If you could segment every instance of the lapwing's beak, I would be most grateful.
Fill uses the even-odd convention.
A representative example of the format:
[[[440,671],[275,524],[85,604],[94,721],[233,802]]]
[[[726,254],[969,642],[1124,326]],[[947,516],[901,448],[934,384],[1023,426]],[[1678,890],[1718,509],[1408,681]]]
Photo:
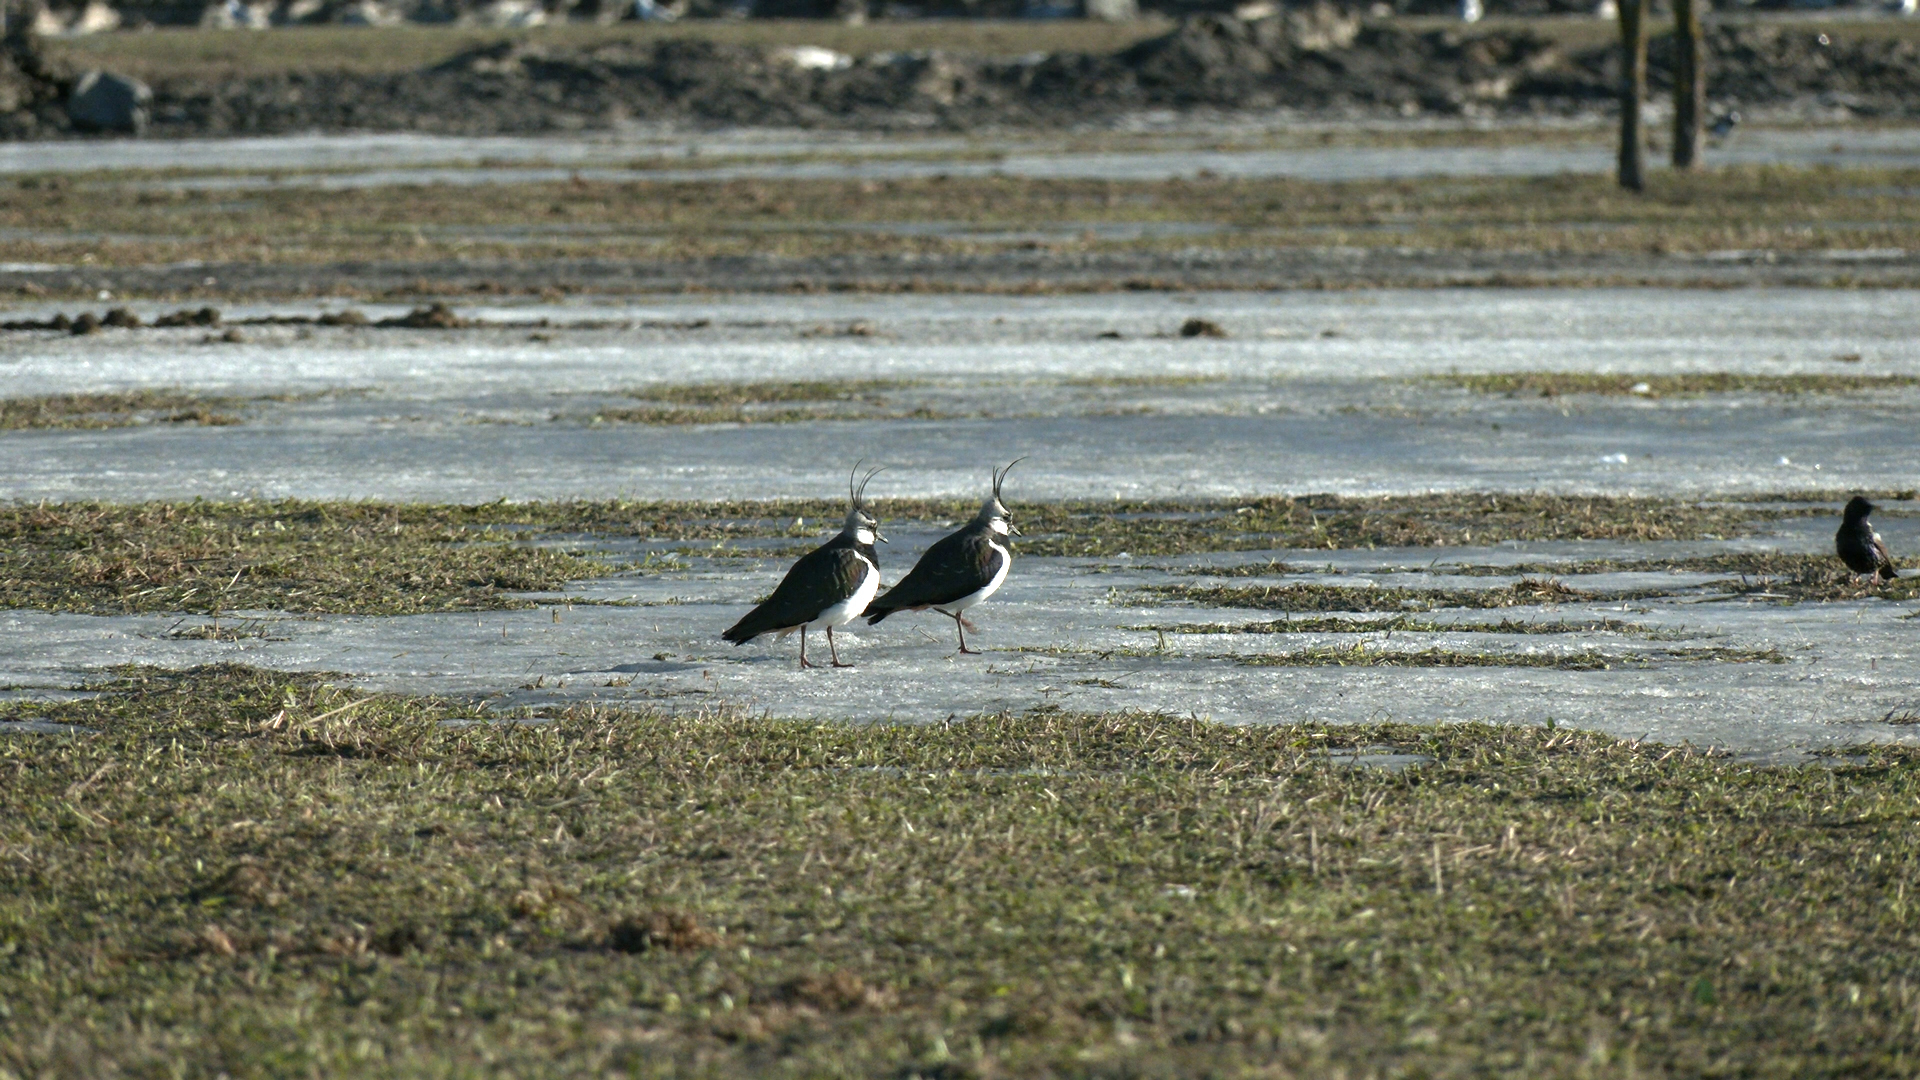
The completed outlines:
[[[1023,535],[1017,525],[1011,521],[1008,521],[1007,524],[1010,534],[1016,536]]]
[[[890,543],[890,541],[876,529],[874,531],[876,540],[881,543]]]

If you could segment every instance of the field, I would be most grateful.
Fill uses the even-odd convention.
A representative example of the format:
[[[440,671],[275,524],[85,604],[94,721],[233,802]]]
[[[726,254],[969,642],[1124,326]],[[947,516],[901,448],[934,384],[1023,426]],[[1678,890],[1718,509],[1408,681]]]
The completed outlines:
[[[658,118],[562,135],[291,134],[242,143],[158,138],[0,146],[0,1050],[0,1080],[71,1076],[1682,1077],[1910,1076],[1920,1072],[1920,971],[1913,884],[1920,859],[1920,576],[1865,581],[1833,558],[1838,508],[1859,493],[1903,569],[1920,549],[1920,136],[1892,121],[1835,127],[1782,106],[1710,146],[1707,168],[1620,192],[1599,112],[1205,113],[1048,127],[726,128]],[[48,43],[59,60],[141,74],[175,107],[223,79],[307,93],[338,72],[412,102],[408,73],[493,42],[819,44],[850,52],[1113,53],[1170,24],[886,22],[113,34]],[[990,471],[1020,457],[1005,486],[1018,560],[956,655],[953,621],[930,611],[836,630],[840,670],[801,670],[794,638],[729,645],[718,636],[840,525],[849,470],[872,465],[886,582],[976,511]],[[1601,21],[1481,24],[1572,52],[1605,43]],[[1881,45],[1914,22],[1756,20]],[[1444,58],[1451,22],[1390,19]],[[258,119],[215,102],[195,122],[237,131]]]
[[[1517,250],[1567,256],[1695,254],[1731,250],[1803,251],[1897,249],[1913,237],[1920,211],[1906,193],[1920,186],[1920,170],[1761,167],[1660,178],[1644,197],[1620,193],[1605,177],[1319,183],[1292,180],[1050,181],[1017,177],[707,182],[645,180],[486,184],[455,189],[435,184],[348,189],[317,199],[303,185],[235,193],[170,185],[165,178],[27,178],[0,192],[0,226],[12,233],[5,254],[20,262],[79,262],[102,269],[191,260],[222,264],[308,265],[379,260],[399,252],[408,260],[535,264],[557,260],[704,260],[752,256],[803,265],[841,258],[959,258],[1042,248],[1058,259],[1078,253],[1169,251],[1201,242],[1220,250],[1301,251],[1341,247],[1496,253]]]
[[[1144,714],[981,716],[928,726],[781,723],[727,712],[673,716],[576,707],[531,723],[499,723],[455,702],[342,693],[311,679],[214,668],[105,675],[88,700],[31,708],[22,717],[86,733],[1,739],[0,1067],[12,1075],[188,1074],[879,1075],[1504,1074],[1534,1076],[1910,1074],[1916,1042],[1911,751],[1884,748],[1787,769],[1564,731],[1486,727],[1322,726],[1300,718],[1252,729]]]

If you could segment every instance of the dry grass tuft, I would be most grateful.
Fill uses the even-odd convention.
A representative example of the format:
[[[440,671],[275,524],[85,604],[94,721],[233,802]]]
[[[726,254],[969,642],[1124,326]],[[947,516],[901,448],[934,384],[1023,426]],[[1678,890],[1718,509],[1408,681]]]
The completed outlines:
[[[1920,375],[1849,375],[1812,373],[1788,375],[1771,375],[1717,372],[1658,375],[1619,375],[1576,372],[1511,372],[1486,374],[1432,376],[1427,380],[1476,392],[1511,396],[1553,397],[1570,394],[1657,397],[1728,393],[1810,394],[1819,393],[1859,393],[1920,386]]]
[[[781,988],[783,999],[823,1011],[845,1013],[863,1009],[883,1010],[892,1003],[893,995],[882,988],[870,985],[857,974],[846,970],[837,970],[823,975],[809,975],[789,982]]]
[[[229,411],[248,405],[247,399],[205,395],[173,390],[140,390],[136,391],[47,395],[35,397],[0,399],[0,430],[61,429],[104,429],[159,423],[225,426],[243,423],[241,416]]]
[[[1147,603],[1174,602],[1210,606],[1298,612],[1422,612],[1443,609],[1483,609],[1656,597],[1667,594],[1660,590],[1641,590],[1600,592],[1577,589],[1552,580],[1525,579],[1517,583],[1482,589],[1443,589],[1331,585],[1312,583],[1254,586],[1201,586],[1181,585],[1147,586],[1138,592]]]

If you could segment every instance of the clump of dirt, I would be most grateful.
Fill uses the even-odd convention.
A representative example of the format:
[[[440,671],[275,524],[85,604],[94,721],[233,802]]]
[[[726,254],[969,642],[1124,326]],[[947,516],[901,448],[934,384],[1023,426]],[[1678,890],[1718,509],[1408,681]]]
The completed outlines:
[[[700,924],[692,913],[673,909],[661,909],[614,922],[607,930],[606,941],[609,947],[619,952],[640,953],[658,950],[686,951],[712,947],[721,943],[720,935]]]
[[[155,83],[151,131],[170,135],[258,134],[318,130],[406,130],[469,134],[575,131],[638,121],[677,121],[765,126],[964,130],[986,125],[1080,125],[1147,109],[1301,110],[1350,114],[1566,114],[1611,110],[1619,80],[1618,50],[1609,43],[1571,50],[1528,30],[1463,27],[1424,31],[1362,21],[1342,9],[1321,3],[1250,21],[1219,13],[1189,16],[1173,31],[1115,53],[1040,53],[1010,60],[934,49],[874,53],[838,66],[802,66],[791,51],[681,37],[568,47],[512,41],[482,45],[431,67],[400,73],[289,72],[246,77],[186,75]],[[1909,41],[1765,25],[1715,28],[1709,35],[1709,91],[1716,108],[1810,105],[1876,118],[1920,114],[1920,47]],[[70,130],[57,104],[65,83],[28,49],[0,54],[0,138],[29,138]],[[1652,42],[1650,81],[1656,90],[1669,85],[1671,39]]]

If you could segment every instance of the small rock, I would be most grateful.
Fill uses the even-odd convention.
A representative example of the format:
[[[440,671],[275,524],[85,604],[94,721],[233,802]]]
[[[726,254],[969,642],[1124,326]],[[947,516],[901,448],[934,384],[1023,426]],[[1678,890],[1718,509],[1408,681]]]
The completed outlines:
[[[90,0],[66,27],[66,35],[75,36],[113,31],[120,28],[123,20],[119,12],[101,0]]]
[[[470,321],[459,316],[444,303],[436,302],[428,306],[415,308],[405,316],[381,320],[377,325],[383,327],[437,329],[457,329],[472,325]]]
[[[235,344],[244,343],[248,340],[243,332],[237,326],[226,330],[220,339],[221,341]]]
[[[198,25],[204,29],[245,29],[264,30],[272,25],[273,3],[245,3],[240,0],[215,0],[203,9]]]
[[[1210,320],[1197,317],[1193,317],[1186,320],[1181,326],[1179,332],[1180,336],[1184,338],[1206,337],[1211,338],[1228,338],[1228,334],[1220,325]]]
[[[1317,2],[1312,4],[1288,8],[1283,19],[1287,38],[1294,47],[1309,52],[1326,52],[1344,50],[1352,45],[1361,30],[1361,21],[1357,14],[1330,3]]]
[[[136,329],[142,326],[142,322],[139,317],[128,308],[121,307],[110,310],[103,319],[104,325],[124,329]]]
[[[345,309],[341,311],[321,314],[317,321],[322,326],[341,326],[358,327],[368,325],[369,321],[364,313],[356,309]]]
[[[146,84],[136,79],[98,70],[91,70],[81,76],[68,96],[67,114],[76,127],[84,131],[140,134],[148,123],[152,91]]]
[[[69,331],[74,323],[63,313],[58,313],[45,325],[50,329],[61,331]]]
[[[406,20],[404,15],[375,0],[356,0],[340,9],[335,20],[344,25],[377,27],[402,25]]]
[[[90,312],[84,312],[73,320],[67,331],[71,334],[77,336],[94,334],[100,332],[102,323],[99,317]]]
[[[776,48],[771,54],[774,58],[801,70],[812,70],[835,71],[844,70],[852,66],[853,58],[845,53],[814,45],[798,45]]]

